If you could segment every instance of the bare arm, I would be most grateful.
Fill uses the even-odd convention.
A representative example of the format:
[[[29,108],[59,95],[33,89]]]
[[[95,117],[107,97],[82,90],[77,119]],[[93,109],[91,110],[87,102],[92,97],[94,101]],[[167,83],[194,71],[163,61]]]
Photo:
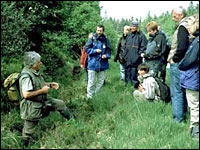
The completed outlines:
[[[48,91],[50,87],[46,85],[43,87],[44,88],[34,91],[29,91],[23,92],[23,97],[26,99],[34,97],[41,94],[45,94],[49,92]]]

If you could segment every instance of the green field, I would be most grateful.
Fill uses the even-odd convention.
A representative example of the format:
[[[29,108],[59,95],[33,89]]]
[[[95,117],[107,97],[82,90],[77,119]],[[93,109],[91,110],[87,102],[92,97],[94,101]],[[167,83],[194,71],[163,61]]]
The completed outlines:
[[[42,148],[57,149],[61,148],[64,149],[123,149],[199,149],[199,142],[192,140],[188,132],[189,122],[189,113],[185,123],[178,124],[173,122],[172,117],[172,108],[170,103],[166,104],[162,102],[139,102],[135,101],[132,94],[133,90],[131,86],[125,88],[124,83],[119,82],[119,63],[115,63],[110,59],[110,69],[106,73],[106,85],[102,87],[100,93],[96,94],[90,103],[85,100],[86,92],[85,72],[81,71],[80,80],[75,80],[72,85],[67,85],[64,89],[62,86],[59,90],[60,93],[59,98],[64,100],[76,115],[78,119],[67,121],[57,113],[51,113],[50,116],[40,121],[35,134],[35,141],[27,148],[32,149]],[[18,109],[14,109],[9,113],[1,112],[1,149],[22,148],[21,135],[21,131],[23,126],[23,122],[20,118]],[[168,71],[167,82],[169,85],[169,73]]]

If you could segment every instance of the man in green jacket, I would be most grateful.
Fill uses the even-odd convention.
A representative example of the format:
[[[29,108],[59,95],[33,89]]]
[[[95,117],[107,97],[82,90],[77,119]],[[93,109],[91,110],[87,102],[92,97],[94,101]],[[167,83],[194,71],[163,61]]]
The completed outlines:
[[[55,110],[59,111],[61,115],[65,117],[66,119],[70,119],[72,116],[69,110],[66,106],[63,100],[55,99],[48,96],[47,95],[48,92],[50,88],[52,88],[56,90],[59,88],[59,84],[55,82],[47,83],[45,83],[45,82],[39,71],[42,64],[41,60],[41,56],[37,53],[33,51],[34,52],[26,52],[24,59],[24,66],[25,66],[21,73],[22,73],[22,77],[21,75],[19,82],[20,88],[20,93],[23,98],[21,102],[20,103],[20,113],[21,117],[24,121],[24,127],[22,132],[22,136],[24,141],[24,146],[28,146],[36,127],[40,119],[45,117],[48,116],[49,112],[53,110]]]

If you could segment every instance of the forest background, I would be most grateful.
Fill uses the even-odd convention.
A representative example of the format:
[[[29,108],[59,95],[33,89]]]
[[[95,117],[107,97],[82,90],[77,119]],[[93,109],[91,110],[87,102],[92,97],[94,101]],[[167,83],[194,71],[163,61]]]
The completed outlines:
[[[171,39],[175,28],[175,23],[172,21],[171,12],[166,12],[159,16],[150,16],[150,12],[142,22],[140,19],[135,18],[116,20],[112,18],[102,18],[100,15],[101,8],[98,1],[21,1],[1,1],[1,148],[21,148],[21,138],[20,136],[23,123],[19,116],[19,111],[18,107],[10,105],[7,101],[6,89],[3,88],[3,82],[7,76],[14,72],[20,72],[23,67],[23,54],[27,51],[37,51],[42,57],[43,64],[41,71],[44,75],[46,81],[55,81],[60,83],[60,91],[51,91],[50,94],[57,98],[64,99],[66,103],[75,113],[79,114],[80,122],[65,125],[70,127],[68,128],[77,130],[73,132],[66,131],[62,128],[64,123],[56,123],[55,120],[63,120],[56,116],[51,116],[49,120],[47,119],[42,122],[42,133],[38,131],[36,143],[32,148],[109,148],[119,148],[117,145],[121,148],[141,147],[146,148],[148,144],[122,146],[124,143],[113,143],[109,144],[100,140],[100,144],[97,142],[90,142],[94,139],[98,141],[98,136],[102,135],[107,129],[97,132],[94,128],[106,118],[98,121],[93,118],[95,123],[93,126],[82,124],[88,119],[90,120],[96,112],[103,114],[100,118],[104,116],[105,111],[117,106],[117,102],[112,103],[113,97],[108,101],[101,101],[102,108],[96,107],[100,104],[96,101],[86,106],[82,99],[86,93],[86,87],[84,71],[79,68],[80,56],[82,48],[86,42],[89,32],[95,32],[97,25],[102,24],[105,26],[105,34],[111,42],[112,53],[112,57],[110,61],[112,69],[115,68],[114,72],[109,72],[108,86],[115,83],[120,86],[114,79],[118,80],[118,65],[113,63],[113,57],[116,52],[116,48],[119,38],[122,34],[124,25],[129,25],[133,19],[137,20],[140,24],[141,29],[148,38],[146,27],[147,23],[152,20],[156,21]],[[188,16],[199,13],[199,5],[194,6],[192,1],[187,9]],[[63,139],[66,135],[64,134],[59,138],[56,131],[60,129],[64,133],[71,139],[66,139],[62,142],[55,141],[54,136],[58,139]],[[108,125],[109,131],[113,130],[113,117],[111,112],[111,119],[106,122],[104,126]],[[130,89],[121,94],[121,99],[128,104],[128,100],[124,97]],[[105,99],[109,93],[109,87],[104,95],[99,98]],[[165,148],[159,145],[149,145],[153,148]],[[93,128],[97,134],[97,139],[92,136]],[[117,93],[122,89],[112,89]],[[170,148],[170,144],[166,144],[166,148]],[[182,148],[190,148],[190,144]],[[171,105],[166,110],[171,111]],[[47,133],[54,133],[48,137]],[[75,127],[82,125],[82,128]],[[77,144],[74,140],[80,141]],[[179,144],[174,146],[179,148]],[[195,149],[198,145],[197,143],[194,147]],[[86,138],[87,135],[87,140],[80,137]],[[110,139],[105,139],[109,142]]]

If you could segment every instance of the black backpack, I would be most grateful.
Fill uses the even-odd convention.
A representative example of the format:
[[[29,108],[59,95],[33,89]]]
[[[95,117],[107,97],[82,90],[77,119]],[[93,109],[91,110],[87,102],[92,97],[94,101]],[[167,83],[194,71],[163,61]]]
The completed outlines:
[[[161,100],[162,100],[167,103],[171,101],[170,89],[167,84],[165,84],[162,80],[162,79],[156,77],[155,79],[158,85],[159,85],[160,93]]]

